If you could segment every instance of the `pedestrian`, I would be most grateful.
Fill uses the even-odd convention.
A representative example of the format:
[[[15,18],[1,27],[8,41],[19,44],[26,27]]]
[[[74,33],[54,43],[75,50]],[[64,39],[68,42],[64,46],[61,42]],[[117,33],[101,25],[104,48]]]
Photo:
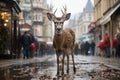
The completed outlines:
[[[104,40],[100,40],[100,42],[99,42],[97,47],[100,49],[100,56],[104,56],[105,54],[105,47]]]
[[[23,56],[24,60],[26,57],[28,59],[30,55],[30,48],[31,42],[30,33],[29,35],[28,31],[25,31],[23,35],[21,36],[20,41],[22,45],[23,49]]]
[[[45,47],[44,42],[41,42],[40,46],[41,56],[45,55]]]
[[[39,43],[37,39],[35,39],[36,50],[35,53],[36,56],[40,56],[38,55],[39,53]]]
[[[117,35],[117,54],[116,54],[119,58],[120,56],[120,31]]]
[[[75,46],[75,54],[78,54],[78,43],[76,43]]]
[[[78,54],[81,54],[81,50],[80,41],[78,43]]]
[[[88,53],[90,46],[90,45],[87,40],[85,43],[84,49],[85,47],[85,54],[88,55],[90,53]]]
[[[113,46],[112,44],[113,50],[113,55],[114,57],[117,56],[118,52],[117,54],[117,35],[116,33],[113,39]]]
[[[94,55],[95,47],[95,43],[92,39],[90,46],[90,52],[93,57]]]
[[[104,37],[104,41],[105,47],[106,57],[108,57],[109,59],[110,55],[110,38],[108,34],[108,32],[106,32]]]
[[[85,53],[84,42],[81,42],[81,54],[84,55],[85,55]]]
[[[35,54],[36,50],[35,37],[33,35],[32,31],[30,30],[27,32],[29,33],[31,42],[29,43],[31,44],[30,51],[30,56],[32,59]]]

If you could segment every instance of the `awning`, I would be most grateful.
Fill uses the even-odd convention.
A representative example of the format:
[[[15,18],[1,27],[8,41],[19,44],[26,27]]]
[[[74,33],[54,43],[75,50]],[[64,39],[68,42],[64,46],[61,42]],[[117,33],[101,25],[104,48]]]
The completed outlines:
[[[104,24],[108,23],[111,19],[111,15],[120,7],[120,4],[117,5],[117,6],[111,9],[108,13],[107,15],[106,13],[105,17],[104,15],[101,21],[100,20],[100,24],[104,25]]]
[[[0,1],[0,2],[4,2],[6,4],[8,5],[6,6],[10,5],[10,7],[14,7],[13,8],[16,12],[18,15],[20,11],[21,13],[21,10],[16,0],[4,0]]]
[[[20,11],[21,13],[21,10],[16,0],[13,0],[13,7],[17,13],[18,15]]]
[[[29,28],[29,30],[32,26],[26,23],[22,25],[21,28]]]
[[[96,24],[96,22],[91,22],[88,26],[88,33],[90,33],[94,28],[95,30]]]

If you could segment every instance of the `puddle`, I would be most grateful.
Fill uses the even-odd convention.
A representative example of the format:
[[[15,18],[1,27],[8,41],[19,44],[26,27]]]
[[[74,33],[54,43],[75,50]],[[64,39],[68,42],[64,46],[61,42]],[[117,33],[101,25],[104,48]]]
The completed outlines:
[[[93,64],[87,63],[77,63],[76,66],[77,71],[76,74],[73,74],[73,67],[74,66],[70,65],[70,69],[69,74],[66,74],[66,71],[65,72],[64,76],[56,76],[56,66],[54,62],[50,61],[45,61],[47,62],[40,62],[27,64],[21,65],[16,65],[6,68],[1,69],[0,72],[0,80],[120,80],[120,71],[106,66],[103,64],[93,63],[95,64],[91,63]],[[66,70],[66,66],[65,69]]]

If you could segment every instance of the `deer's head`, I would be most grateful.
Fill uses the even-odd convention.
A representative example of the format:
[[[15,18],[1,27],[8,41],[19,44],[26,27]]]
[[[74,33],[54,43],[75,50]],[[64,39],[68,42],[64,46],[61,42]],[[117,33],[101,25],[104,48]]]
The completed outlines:
[[[54,13],[50,12],[47,13],[47,16],[49,20],[54,22],[55,30],[55,34],[59,34],[58,35],[62,34],[63,27],[64,21],[65,21],[69,19],[71,15],[71,13],[67,13],[66,15],[67,8],[66,10],[66,7],[62,7],[64,8],[64,11],[62,10],[61,9],[62,13],[62,17],[57,17],[56,18],[55,13],[57,10],[54,11]],[[52,9],[51,10],[52,12]]]

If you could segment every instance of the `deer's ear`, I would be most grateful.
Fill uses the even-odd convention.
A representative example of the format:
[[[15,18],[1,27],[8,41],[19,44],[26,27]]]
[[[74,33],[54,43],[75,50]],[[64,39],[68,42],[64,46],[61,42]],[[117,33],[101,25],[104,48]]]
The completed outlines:
[[[54,20],[53,19],[53,15],[51,13],[47,13],[47,16],[50,21]]]
[[[68,20],[70,18],[71,14],[72,13],[68,13],[67,15],[66,13],[65,20]]]

